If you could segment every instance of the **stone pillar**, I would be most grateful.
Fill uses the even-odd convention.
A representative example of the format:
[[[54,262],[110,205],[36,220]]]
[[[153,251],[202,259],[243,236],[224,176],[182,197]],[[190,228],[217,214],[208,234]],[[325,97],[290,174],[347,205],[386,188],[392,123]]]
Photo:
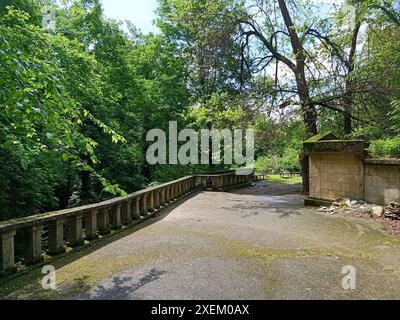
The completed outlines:
[[[131,211],[132,213],[131,207],[132,207],[131,203],[131,199],[130,199],[128,200],[127,200],[121,204],[121,221],[123,225],[128,225],[130,224],[132,219],[131,216]]]
[[[83,216],[82,214],[78,214],[69,218],[68,219],[68,242],[71,247],[75,247],[84,244],[83,233],[83,226],[82,224]]]
[[[117,230],[122,228],[121,217],[121,204],[118,204],[111,207],[112,213],[111,227],[113,230]]]
[[[147,210],[148,212],[152,212],[154,209],[154,194],[153,192],[149,192],[147,195]]]
[[[171,201],[170,196],[170,188],[171,190],[170,186],[167,186],[165,189],[165,202],[168,203]]]
[[[31,265],[43,261],[44,258],[42,254],[42,248],[41,244],[43,225],[32,225],[24,228],[24,236],[23,243],[24,247],[23,251],[24,259],[24,263],[27,265]]]
[[[140,219],[140,197],[135,198],[132,202],[133,205],[134,203],[134,209],[133,213],[134,211],[133,219],[136,220]]]
[[[165,187],[162,187],[160,190],[160,207],[164,207],[165,205]]]
[[[173,202],[175,199],[175,186],[173,183],[170,188],[170,202]]]
[[[109,209],[107,208],[103,208],[99,210],[98,215],[98,222],[99,234],[101,235],[105,235],[110,233],[110,226]]]
[[[17,231],[13,230],[8,230],[10,231],[1,232],[0,235],[0,274],[5,274],[13,272],[16,270],[14,258],[14,237]]]
[[[140,212],[144,217],[147,213],[147,196],[148,196],[147,194],[143,194],[140,198]]]
[[[48,228],[48,251],[50,255],[55,255],[60,254],[65,252],[64,239],[64,229],[63,231],[64,224],[64,220],[56,220],[54,221],[49,221]]]
[[[156,190],[153,192],[154,198],[153,198],[154,200],[154,209],[159,209],[160,207],[160,190]]]
[[[219,189],[224,187],[223,176],[214,176],[213,179],[213,188],[215,189]]]
[[[96,209],[92,209],[92,210],[86,213],[85,216],[85,238],[88,240],[93,240],[97,238],[98,237],[97,230],[97,218],[98,210]]]

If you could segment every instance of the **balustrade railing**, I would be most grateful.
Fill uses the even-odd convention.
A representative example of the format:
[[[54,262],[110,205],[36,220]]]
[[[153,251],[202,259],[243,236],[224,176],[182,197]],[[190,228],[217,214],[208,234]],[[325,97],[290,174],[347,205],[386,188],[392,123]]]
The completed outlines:
[[[110,233],[123,227],[147,218],[155,212],[196,189],[210,187],[215,190],[245,183],[251,181],[251,176],[238,176],[233,172],[228,173],[190,176],[133,193],[123,197],[116,198],[98,203],[54,212],[0,222],[0,276],[16,271],[14,238],[17,233],[21,234],[22,254],[22,264],[31,265],[43,261],[45,256],[55,256],[66,252],[66,247],[76,247]],[[47,241],[47,250],[43,250],[43,231],[46,227]],[[65,226],[68,232],[64,234]]]

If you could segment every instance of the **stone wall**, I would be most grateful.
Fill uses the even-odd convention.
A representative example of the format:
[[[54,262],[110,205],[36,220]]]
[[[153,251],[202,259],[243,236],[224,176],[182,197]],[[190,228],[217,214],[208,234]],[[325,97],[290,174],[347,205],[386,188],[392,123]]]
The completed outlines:
[[[349,148],[349,143],[345,144],[339,141],[325,141],[306,145],[306,148],[309,159],[309,170],[310,174],[309,179],[310,188],[309,197],[305,199],[307,204],[319,204],[319,200],[333,201],[340,198],[362,199],[368,202],[383,205],[387,205],[391,202],[400,202],[400,159],[364,159],[364,152],[361,152],[362,142],[353,142],[353,146]],[[328,145],[332,151],[326,151]],[[341,149],[342,145],[346,147]]]
[[[355,153],[327,153],[312,153],[309,155],[310,171],[310,196],[312,197],[330,200],[334,200],[340,197],[343,197],[359,199],[363,197],[363,163],[360,155]]]
[[[400,202],[400,162],[385,160],[372,159],[368,160],[365,160],[365,178],[364,176],[365,190],[364,199],[368,202],[374,203],[382,205],[386,205],[392,202]]]

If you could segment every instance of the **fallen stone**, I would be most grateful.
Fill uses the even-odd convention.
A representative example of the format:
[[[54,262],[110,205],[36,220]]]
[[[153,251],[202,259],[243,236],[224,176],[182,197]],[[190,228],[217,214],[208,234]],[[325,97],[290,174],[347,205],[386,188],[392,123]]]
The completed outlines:
[[[375,205],[371,207],[372,216],[379,217],[381,217],[384,213],[384,209],[383,207],[378,205]]]
[[[392,202],[385,210],[385,217],[394,220],[400,220],[400,204],[398,203]]]

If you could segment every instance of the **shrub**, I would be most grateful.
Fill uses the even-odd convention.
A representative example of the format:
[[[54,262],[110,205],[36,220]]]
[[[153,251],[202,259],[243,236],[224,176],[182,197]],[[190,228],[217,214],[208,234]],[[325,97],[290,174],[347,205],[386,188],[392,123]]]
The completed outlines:
[[[256,172],[273,174],[286,171],[292,172],[296,172],[301,171],[301,168],[299,160],[299,152],[295,149],[287,148],[283,156],[274,155],[270,156],[263,156],[258,158],[255,163],[255,170]]]
[[[385,139],[377,140],[373,141],[370,146],[370,151],[373,156],[380,157],[400,157],[400,136],[397,136],[397,137]]]

